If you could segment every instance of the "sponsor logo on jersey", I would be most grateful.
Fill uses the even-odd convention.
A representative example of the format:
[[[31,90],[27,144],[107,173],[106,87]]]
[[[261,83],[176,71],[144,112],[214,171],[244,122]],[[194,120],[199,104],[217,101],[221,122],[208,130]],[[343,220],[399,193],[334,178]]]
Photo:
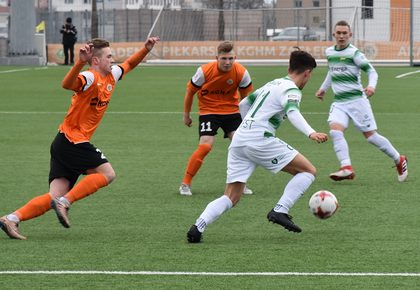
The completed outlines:
[[[204,96],[209,94],[218,95],[226,95],[230,94],[230,90],[226,91],[225,91],[221,89],[216,89],[218,90],[210,90],[212,91],[207,90],[203,90],[201,91],[201,95]]]
[[[233,80],[232,79],[228,79],[227,82],[227,84],[232,85],[233,84]]]
[[[345,66],[340,67],[342,66],[338,67],[330,67],[330,70],[334,72],[344,72],[348,70],[349,69]]]
[[[109,100],[105,101],[100,101],[98,97],[95,97],[91,99],[90,104],[91,106],[102,107],[107,106],[109,102]]]
[[[113,88],[111,84],[109,84],[107,85],[107,89],[110,93],[111,92]]]

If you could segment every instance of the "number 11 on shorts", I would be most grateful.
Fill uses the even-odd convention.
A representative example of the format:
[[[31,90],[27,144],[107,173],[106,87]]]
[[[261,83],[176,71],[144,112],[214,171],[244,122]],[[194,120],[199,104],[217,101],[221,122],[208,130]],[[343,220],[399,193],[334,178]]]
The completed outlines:
[[[201,128],[201,130],[199,131],[204,132],[208,132],[212,131],[211,127],[211,123],[210,121],[208,122],[203,122],[200,124]]]

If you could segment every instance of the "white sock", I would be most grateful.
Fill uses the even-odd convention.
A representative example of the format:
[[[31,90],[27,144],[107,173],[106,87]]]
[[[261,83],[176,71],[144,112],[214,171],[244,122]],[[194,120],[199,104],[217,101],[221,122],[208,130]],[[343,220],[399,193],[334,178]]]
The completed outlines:
[[[383,152],[391,158],[393,159],[396,164],[398,164],[400,160],[400,155],[398,151],[396,150],[388,139],[376,132],[368,138],[367,137],[367,141],[377,147]]]
[[[197,220],[195,224],[200,232],[203,232],[206,228],[209,225],[219,218],[224,212],[230,209],[233,205],[231,200],[225,195],[224,195],[219,198],[209,203],[203,212]]]
[[[19,217],[17,215],[13,214],[10,214],[5,217],[10,221],[14,222],[15,223],[19,223],[20,221]]]
[[[297,174],[289,181],[284,190],[284,192],[274,209],[274,211],[284,213],[288,213],[290,209],[304,193],[309,187],[313,182],[315,180],[315,176],[310,173],[306,172],[302,172]]]
[[[330,135],[332,139],[333,145],[334,150],[339,161],[341,165],[341,167],[351,165],[351,160],[350,160],[348,143],[347,142],[342,131],[336,130],[330,130]]]

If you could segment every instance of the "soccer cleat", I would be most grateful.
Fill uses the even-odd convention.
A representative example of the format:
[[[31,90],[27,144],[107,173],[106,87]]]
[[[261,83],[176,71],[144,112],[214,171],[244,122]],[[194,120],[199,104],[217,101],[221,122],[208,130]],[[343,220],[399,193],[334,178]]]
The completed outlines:
[[[339,181],[347,179],[351,180],[355,178],[355,174],[351,165],[347,165],[349,166],[344,166],[340,168],[337,172],[332,173],[329,175],[331,179],[332,179],[335,181]]]
[[[267,215],[267,219],[272,222],[278,224],[282,226],[286,229],[293,232],[301,232],[302,230],[297,225],[292,222],[292,216],[288,215],[288,214],[276,212],[275,212],[273,208]]]
[[[56,213],[57,217],[59,221],[63,226],[63,227],[68,228],[70,227],[70,221],[68,215],[69,206],[66,205],[58,199],[56,198],[51,200],[51,207]]]
[[[403,155],[400,156],[400,160],[399,162],[396,166],[396,167],[398,174],[398,181],[402,182],[406,180],[408,176],[407,162],[407,158]]]
[[[253,192],[250,188],[249,189],[246,185],[243,192],[243,194],[249,195],[253,194]]]
[[[181,184],[180,188],[179,186],[179,191],[181,195],[191,196],[192,194],[191,189],[190,191],[190,186],[186,184]]]
[[[20,234],[18,226],[18,223],[8,220],[6,216],[4,216],[0,218],[0,227],[9,237],[13,239],[26,240],[26,237]]]
[[[189,243],[200,243],[202,238],[202,234],[198,229],[196,225],[192,225],[187,234],[187,239]]]

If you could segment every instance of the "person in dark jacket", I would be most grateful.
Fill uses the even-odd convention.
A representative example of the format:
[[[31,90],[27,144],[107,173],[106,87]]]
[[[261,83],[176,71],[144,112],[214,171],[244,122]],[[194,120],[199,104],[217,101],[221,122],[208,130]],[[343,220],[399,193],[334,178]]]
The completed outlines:
[[[77,31],[76,27],[72,24],[72,18],[68,17],[66,20],[66,22],[62,27],[60,31],[63,35],[62,41],[64,54],[65,58],[64,64],[67,65],[69,64],[69,50],[70,52],[70,64],[74,64],[74,46],[77,40]]]

